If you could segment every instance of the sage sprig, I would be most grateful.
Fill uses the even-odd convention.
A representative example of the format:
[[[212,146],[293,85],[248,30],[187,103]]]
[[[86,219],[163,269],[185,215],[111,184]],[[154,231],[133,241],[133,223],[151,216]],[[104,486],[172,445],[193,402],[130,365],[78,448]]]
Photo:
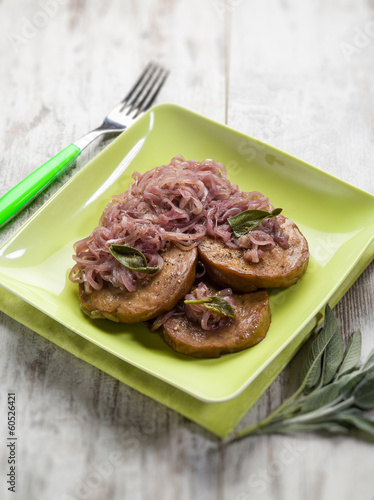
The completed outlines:
[[[235,236],[239,237],[246,234],[253,229],[258,226],[261,222],[267,218],[274,217],[278,215],[282,212],[282,208],[277,208],[270,212],[262,210],[252,209],[254,210],[247,210],[227,219],[229,224],[232,229]]]
[[[146,258],[142,252],[130,246],[122,245],[110,244],[109,249],[114,258],[127,268],[132,271],[145,274],[152,274],[156,273],[160,269],[157,266],[153,267],[148,267]]]
[[[288,433],[300,431],[326,431],[332,433],[348,433],[353,430],[358,430],[366,437],[374,438],[374,422],[364,412],[374,409],[374,349],[369,355],[367,359],[363,364],[359,365],[361,350],[361,334],[359,330],[351,334],[346,349],[344,350],[339,324],[329,306],[326,306],[324,327],[320,331],[311,346],[302,370],[302,382],[296,392],[268,417],[256,424],[246,428],[236,434],[231,440],[234,441],[252,435],[276,433]]]
[[[223,316],[227,316],[235,319],[235,312],[231,304],[225,299],[221,297],[217,296],[211,296],[206,298],[193,300],[185,300],[184,303],[187,304],[203,304],[207,308]]]

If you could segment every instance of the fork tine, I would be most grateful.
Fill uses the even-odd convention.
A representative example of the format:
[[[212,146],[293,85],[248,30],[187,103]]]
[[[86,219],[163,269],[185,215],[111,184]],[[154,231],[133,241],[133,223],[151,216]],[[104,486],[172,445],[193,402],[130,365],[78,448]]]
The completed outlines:
[[[131,99],[131,100],[126,103],[125,102],[125,106],[130,106],[128,113],[132,111],[133,109],[137,107],[137,103],[139,99],[147,88],[154,77],[158,70],[158,65],[153,63],[152,64],[150,69],[148,72],[135,90],[135,93]]]
[[[149,109],[155,100],[158,94],[165,82],[169,74],[169,71],[164,69],[165,68],[160,67],[158,73],[155,77],[152,83],[149,87],[146,93],[136,107],[137,111],[133,118],[135,118],[141,113]]]
[[[132,107],[130,111],[136,110],[136,113],[143,104],[145,100],[156,84],[160,74],[161,74],[163,70],[161,66],[156,65],[155,70],[153,73],[152,78],[148,80],[147,85],[143,86],[143,91],[138,97],[137,101],[133,103]]]
[[[153,62],[149,62],[143,72],[133,86],[128,93],[120,103],[127,104],[130,99],[132,98],[134,93],[139,86],[149,73],[151,73],[155,66]]]

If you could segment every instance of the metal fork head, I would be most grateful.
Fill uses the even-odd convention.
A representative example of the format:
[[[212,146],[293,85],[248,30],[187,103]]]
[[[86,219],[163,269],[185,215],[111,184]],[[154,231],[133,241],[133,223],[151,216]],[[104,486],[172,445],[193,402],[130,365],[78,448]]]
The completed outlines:
[[[132,88],[122,101],[108,114],[100,128],[103,129],[123,129],[130,125],[137,117],[149,109],[155,100],[165,81],[169,73],[166,69],[159,65],[154,63],[149,63]]]
[[[165,81],[169,72],[162,67],[154,63],[149,63],[134,85],[124,99],[118,104],[114,108],[107,116],[104,120],[101,126],[89,132],[82,137],[78,139],[75,143],[81,150],[85,149],[89,144],[97,138],[103,135],[108,135],[117,134],[123,131],[134,122],[135,119],[148,109],[152,105]]]

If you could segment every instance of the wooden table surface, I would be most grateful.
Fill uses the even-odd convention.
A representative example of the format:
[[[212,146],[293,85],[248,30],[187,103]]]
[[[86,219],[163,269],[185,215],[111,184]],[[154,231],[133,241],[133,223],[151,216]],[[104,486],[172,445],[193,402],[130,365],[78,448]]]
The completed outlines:
[[[173,0],[119,1],[52,0],[30,1],[0,0],[0,100],[0,195],[71,141],[96,125],[150,59],[165,64],[172,72],[158,102],[174,102],[272,144],[364,190],[374,193],[374,5],[372,1],[338,0],[251,0]],[[255,437],[223,448],[217,439],[183,417],[76,358],[1,313],[0,318],[0,432],[6,436],[6,397],[9,387],[17,391],[19,440],[17,493],[8,497],[20,499],[160,500],[200,500],[299,499],[310,500],[351,499],[370,500],[374,499],[373,445],[347,437],[324,437],[313,435]],[[336,307],[345,337],[358,326],[362,330],[364,355],[374,347],[373,326],[374,268],[371,264]],[[242,425],[254,422],[276,407],[292,385],[292,367],[285,370],[245,418]],[[3,242],[74,173],[99,151],[97,146],[84,155],[73,168],[0,232]],[[6,443],[4,438],[0,439],[0,498],[5,498]],[[120,444],[127,459],[119,466],[107,467],[112,453]]]

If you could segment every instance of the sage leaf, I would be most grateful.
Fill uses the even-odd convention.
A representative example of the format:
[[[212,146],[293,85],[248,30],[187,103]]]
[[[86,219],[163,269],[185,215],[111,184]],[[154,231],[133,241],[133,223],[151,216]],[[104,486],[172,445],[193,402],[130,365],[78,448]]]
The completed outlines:
[[[303,390],[305,394],[309,393],[317,384],[321,377],[322,371],[322,356],[323,352],[321,352],[313,361],[308,372],[305,377],[303,385]]]
[[[267,218],[274,217],[278,215],[282,212],[282,208],[277,208],[270,212],[262,210],[247,210],[227,219],[229,224],[231,227],[235,236],[239,237],[246,234],[253,229],[258,226],[261,222]]]
[[[245,432],[247,430],[245,429],[240,433],[240,437],[257,434],[265,434],[274,433],[281,434],[296,432],[319,432],[323,431],[336,434],[347,434],[349,431],[349,429],[343,425],[333,421],[327,421],[315,423],[289,424],[285,421],[284,423],[275,424],[271,426],[270,425],[259,431]]]
[[[341,393],[342,397],[347,397],[351,396],[358,384],[364,379],[367,374],[371,375],[374,371],[373,372],[374,364],[374,350],[373,350],[363,365],[353,372],[343,375],[333,383],[341,386]]]
[[[315,428],[309,430],[313,430],[317,432],[323,431],[335,434],[347,434],[349,433],[349,429],[343,425],[333,421],[325,421],[327,422],[322,422],[318,424],[315,424]]]
[[[337,416],[337,420],[355,428],[363,432],[370,437],[374,437],[374,421],[373,421],[357,412],[347,411]]]
[[[156,273],[159,269],[159,267],[148,267],[146,258],[143,253],[136,249],[126,245],[122,245],[110,244],[109,249],[114,258],[124,266],[130,270],[136,272],[146,274],[152,274]]]
[[[323,431],[335,434],[347,434],[349,431],[349,429],[343,425],[333,421],[326,421],[313,424],[305,424],[295,425],[288,427],[289,431],[308,431],[319,432]]]
[[[351,336],[344,354],[340,346],[338,334],[340,335],[339,326],[330,308],[326,305],[325,323],[312,344],[304,366],[302,383],[295,393],[263,420],[240,431],[230,441],[234,441],[249,435],[259,434],[286,433],[305,431],[326,431],[330,433],[347,433],[355,429],[363,436],[372,439],[374,435],[374,421],[367,417],[364,412],[374,408],[374,349],[361,367],[357,365],[360,356],[361,340],[360,331],[354,332]]]
[[[355,401],[355,405],[364,410],[369,410],[374,408],[374,374],[370,374],[363,379],[357,387],[353,393]]]
[[[334,402],[338,402],[341,398],[340,397],[340,388],[337,384],[335,385],[328,385],[310,394],[303,405],[301,409],[301,413],[305,413],[310,412],[329,405]]]
[[[336,402],[351,396],[356,386],[365,376],[365,372],[354,372],[343,376],[339,379],[319,389],[314,391],[309,395],[307,397],[302,407],[302,413],[313,411],[324,406],[327,406],[336,399]]]
[[[340,379],[333,383],[341,387],[340,388],[342,397],[346,398],[351,396],[354,390],[358,383],[364,378],[366,373],[362,371],[358,371],[345,375]]]
[[[318,382],[320,380],[322,369],[322,356],[326,348],[335,332],[336,324],[334,320],[335,318],[329,306],[327,304],[325,315],[325,323],[317,337],[312,344],[302,371],[302,382],[301,386],[304,392],[305,393],[309,392]]]
[[[364,363],[362,367],[362,370],[366,370],[365,371],[370,373],[374,371],[374,348],[370,353],[368,357]]]
[[[217,296],[212,296],[203,299],[191,300],[185,300],[184,303],[187,304],[203,304],[207,308],[214,311],[223,316],[227,316],[235,319],[235,312],[233,308],[229,302],[225,299],[221,297]]]
[[[344,351],[342,338],[338,320],[337,319],[332,312],[330,308],[326,309],[325,322],[328,322],[331,328],[334,332],[329,343],[328,343],[323,356],[322,375],[322,385],[325,385],[332,381],[343,359],[343,355]]]
[[[347,347],[346,348],[342,362],[337,373],[339,379],[343,375],[350,372],[355,369],[360,360],[361,348],[361,331],[357,330],[350,335]]]

